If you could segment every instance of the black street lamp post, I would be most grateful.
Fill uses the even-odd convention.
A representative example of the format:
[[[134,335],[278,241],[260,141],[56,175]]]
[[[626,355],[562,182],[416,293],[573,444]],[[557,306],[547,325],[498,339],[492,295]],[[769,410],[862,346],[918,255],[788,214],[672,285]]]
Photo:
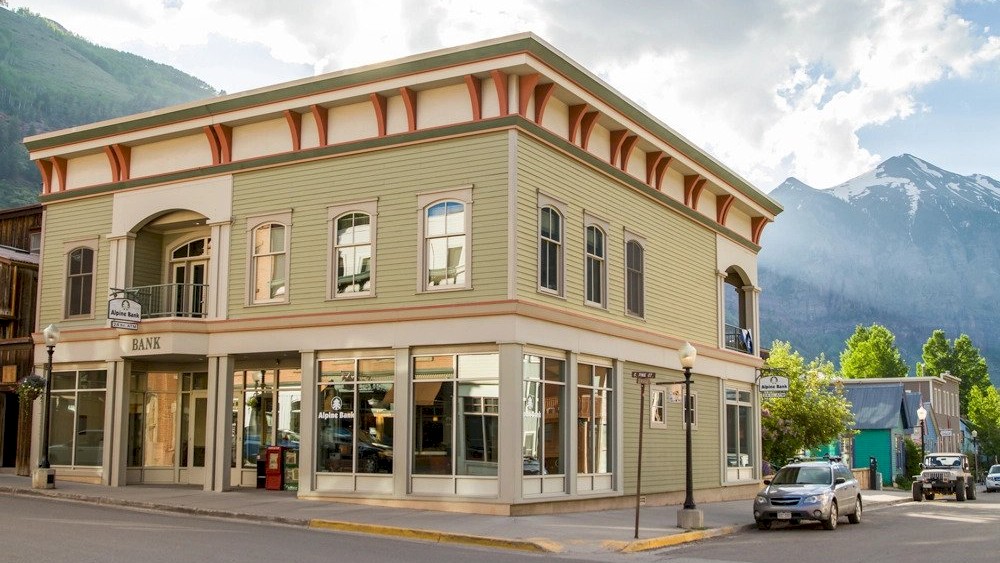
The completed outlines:
[[[50,421],[53,354],[55,347],[59,340],[60,332],[56,325],[50,324],[42,331],[47,351],[46,373],[42,408],[43,412],[40,447],[39,471],[33,483],[34,488],[54,488],[54,473],[50,468],[49,455]]]
[[[678,511],[678,528],[694,529],[703,527],[704,520],[703,513],[697,510],[693,495],[692,433],[692,420],[693,416],[691,400],[691,391],[692,375],[691,371],[697,357],[697,350],[689,343],[685,343],[678,352],[680,364],[684,371],[685,381],[684,411],[686,454],[686,461],[685,478],[686,484],[685,499],[682,510]]]
[[[975,458],[974,467],[974,482],[978,483],[979,479],[978,460],[979,456],[978,435],[978,430],[972,429],[971,436],[973,441]]]

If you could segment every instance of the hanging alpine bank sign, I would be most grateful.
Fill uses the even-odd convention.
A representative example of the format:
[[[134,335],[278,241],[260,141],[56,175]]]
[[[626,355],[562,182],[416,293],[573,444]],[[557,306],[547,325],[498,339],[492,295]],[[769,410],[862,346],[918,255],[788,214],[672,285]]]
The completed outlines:
[[[114,298],[109,300],[108,309],[108,316],[111,328],[115,328],[131,330],[137,330],[141,317],[141,304],[133,300],[122,298]]]

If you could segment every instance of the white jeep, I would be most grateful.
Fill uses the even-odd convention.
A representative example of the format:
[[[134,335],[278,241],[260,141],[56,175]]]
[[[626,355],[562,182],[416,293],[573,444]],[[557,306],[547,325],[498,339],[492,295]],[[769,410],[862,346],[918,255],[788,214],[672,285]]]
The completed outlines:
[[[955,495],[956,501],[976,500],[976,485],[973,477],[969,472],[969,462],[965,455],[960,453],[934,453],[926,455],[922,464],[920,475],[914,476],[912,487],[912,497],[914,501],[918,502],[924,499],[933,500],[937,494]]]

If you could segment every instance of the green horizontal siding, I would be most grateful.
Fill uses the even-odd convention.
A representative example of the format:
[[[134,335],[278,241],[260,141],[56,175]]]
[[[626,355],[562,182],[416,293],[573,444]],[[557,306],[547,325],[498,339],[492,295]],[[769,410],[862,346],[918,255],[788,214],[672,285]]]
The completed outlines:
[[[685,430],[681,420],[682,403],[668,404],[666,410],[667,427],[653,427],[649,425],[651,388],[647,385],[643,410],[643,431],[642,490],[646,494],[683,490],[685,486],[686,446]],[[697,429],[692,429],[692,457],[694,488],[718,487],[722,468],[720,433],[722,411],[720,402],[718,379],[693,375],[691,392],[697,395]],[[646,365],[626,363],[623,380],[623,404],[624,485],[626,494],[635,494],[639,431],[640,387],[631,376],[631,371],[651,371],[656,373],[654,385],[682,383],[684,378],[682,373]]]
[[[521,134],[517,147],[518,200],[517,247],[517,292],[520,299],[542,302],[696,341],[714,343],[717,338],[716,234],[707,229],[541,143]],[[566,261],[565,300],[539,293],[537,289],[538,244],[537,240],[538,192],[566,203],[564,255]],[[584,304],[584,213],[589,213],[610,223],[608,238],[608,306],[606,312]],[[624,269],[625,229],[645,239],[645,320],[625,316]]]
[[[342,157],[242,174],[234,177],[234,221],[231,247],[230,312],[231,318],[300,312],[341,311],[415,305],[434,305],[502,298],[507,295],[507,208],[508,164],[507,133],[500,132]],[[463,187],[473,185],[472,270],[472,291],[436,292],[417,295],[418,194]],[[327,207],[378,197],[376,248],[376,299],[349,299],[326,301],[328,261]],[[246,272],[247,248],[246,217],[292,209],[289,304],[245,307],[247,291]]]
[[[106,318],[109,259],[110,250],[106,237],[100,236],[96,259],[94,285],[95,289],[94,319],[64,320],[65,307],[63,293],[67,270],[66,243],[90,239],[111,232],[112,199],[111,195],[72,201],[49,206],[45,211],[45,229],[41,268],[42,275],[39,299],[40,326],[58,322],[61,328],[79,328],[93,326],[104,326]]]

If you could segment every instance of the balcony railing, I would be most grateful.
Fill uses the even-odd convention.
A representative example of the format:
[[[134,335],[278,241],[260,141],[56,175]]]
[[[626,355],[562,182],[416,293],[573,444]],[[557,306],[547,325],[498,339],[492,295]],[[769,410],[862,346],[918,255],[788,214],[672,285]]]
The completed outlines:
[[[725,324],[725,347],[730,350],[733,350],[753,355],[754,351],[753,339],[750,331],[737,326]]]
[[[147,319],[177,317],[192,318],[203,318],[205,314],[205,300],[207,296],[208,285],[202,284],[184,284],[172,283],[156,285],[131,287],[123,290],[124,296],[139,303],[142,308],[141,319]]]

